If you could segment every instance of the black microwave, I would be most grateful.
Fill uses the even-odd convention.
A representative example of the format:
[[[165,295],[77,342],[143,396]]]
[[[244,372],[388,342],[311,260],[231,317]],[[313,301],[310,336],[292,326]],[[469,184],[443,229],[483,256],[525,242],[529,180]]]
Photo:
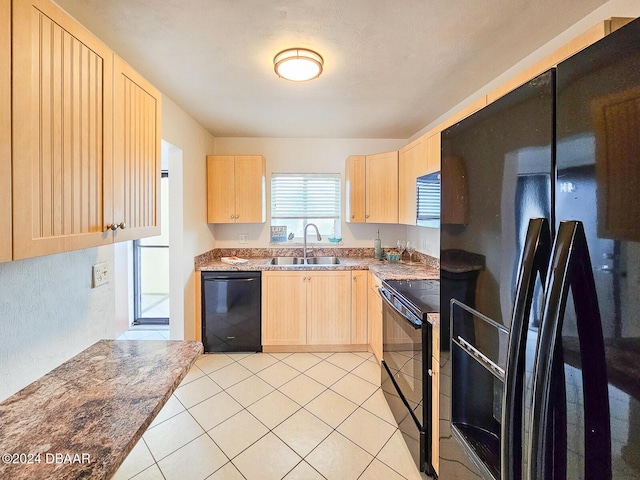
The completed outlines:
[[[416,183],[417,199],[417,203],[416,225],[421,226],[439,228],[440,224],[441,196],[441,175],[439,171],[418,177]]]

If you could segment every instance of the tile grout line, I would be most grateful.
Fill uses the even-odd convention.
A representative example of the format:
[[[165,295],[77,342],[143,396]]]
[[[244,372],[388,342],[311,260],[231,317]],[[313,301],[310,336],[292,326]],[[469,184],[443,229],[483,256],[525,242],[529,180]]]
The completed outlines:
[[[241,361],[252,354],[245,355],[241,358],[237,359],[225,354],[233,362],[229,364],[207,373],[198,365],[195,366],[203,374],[184,385],[187,385],[205,376],[215,384],[220,390],[220,391],[202,400],[188,408],[177,396],[176,399],[179,403],[201,429],[204,433],[191,440],[184,445],[166,455],[165,458],[206,434],[212,441],[222,452],[227,460],[221,467],[210,474],[215,474],[219,469],[230,463],[244,476],[242,473],[211,435],[210,432],[219,425],[230,420],[239,414],[244,410],[255,420],[266,428],[267,432],[254,441],[233,457],[236,458],[270,433],[295,453],[301,459],[285,476],[289,474],[299,465],[304,462],[321,476],[325,477],[306,461],[306,458],[314,451],[331,435],[336,432],[342,437],[365,452],[373,458],[371,460],[357,478],[361,477],[374,460],[377,459],[386,466],[401,476],[403,476],[390,466],[380,460],[377,456],[388,443],[398,430],[397,426],[392,425],[386,420],[375,413],[362,406],[382,388],[375,384],[355,373],[353,371],[370,360],[358,355],[357,356],[363,360],[349,370],[347,370],[343,367],[327,361],[333,354],[324,358],[317,356],[321,361],[301,371],[283,360],[292,356],[288,355],[280,359],[272,356],[276,361],[270,365],[254,372],[242,364]],[[271,387],[273,390],[257,399],[247,405],[239,404],[243,408],[233,415],[208,430],[194,417],[190,410],[200,404],[223,392],[230,396],[234,401],[239,403],[235,397],[228,392],[228,389],[249,379],[254,376],[261,380]],[[330,433],[318,442],[316,446],[303,457],[299,454],[283,439],[278,436],[274,430],[300,411],[303,410],[331,429]],[[374,456],[368,451],[345,435],[337,429],[361,408],[387,424],[395,427],[395,431],[385,442]],[[355,409],[340,422],[335,428],[328,424],[306,408],[309,404],[327,392],[328,389],[334,394],[338,395],[347,401],[355,405]],[[277,392],[296,404],[297,409],[293,412],[282,419],[272,428],[266,425],[248,409],[250,407],[275,392]],[[298,378],[302,375],[322,386],[323,390],[303,405],[279,389]],[[364,398],[359,404],[330,388],[347,377],[347,375],[352,375],[359,380],[364,381],[373,386],[375,390]],[[210,375],[233,364],[238,363],[250,372],[250,376],[225,388],[218,384]],[[297,372],[296,375],[277,387],[263,379],[258,374],[279,363],[283,363]],[[321,364],[326,361],[327,364],[340,369],[346,372],[328,386],[307,375],[307,371]],[[152,453],[145,441],[145,445],[151,454],[157,468],[162,472],[155,457]],[[164,420],[159,425],[181,413],[181,412]],[[152,465],[146,468],[150,468],[154,465]]]

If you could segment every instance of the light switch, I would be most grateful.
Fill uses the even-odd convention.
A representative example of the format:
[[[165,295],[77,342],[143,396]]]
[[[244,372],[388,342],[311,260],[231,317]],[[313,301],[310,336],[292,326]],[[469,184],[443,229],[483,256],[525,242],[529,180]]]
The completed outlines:
[[[239,237],[239,242],[240,244],[244,244],[248,243],[248,235],[246,234],[240,234]]]
[[[109,283],[109,276],[108,263],[104,262],[92,266],[92,288],[95,288],[105,284]]]

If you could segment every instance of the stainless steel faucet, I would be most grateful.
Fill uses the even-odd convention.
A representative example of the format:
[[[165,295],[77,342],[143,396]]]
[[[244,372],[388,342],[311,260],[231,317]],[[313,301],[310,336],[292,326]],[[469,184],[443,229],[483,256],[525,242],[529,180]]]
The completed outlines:
[[[322,238],[316,225],[312,223],[308,223],[305,227],[304,229],[303,244],[303,256],[306,261],[307,255],[307,231],[308,227],[312,226],[315,228],[317,236],[317,240],[321,242]]]

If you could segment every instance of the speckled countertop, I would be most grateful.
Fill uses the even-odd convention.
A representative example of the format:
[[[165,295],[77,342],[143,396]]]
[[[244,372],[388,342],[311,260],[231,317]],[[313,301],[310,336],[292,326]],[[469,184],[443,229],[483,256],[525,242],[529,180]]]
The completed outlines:
[[[373,249],[367,248],[316,248],[312,256],[335,256],[341,259],[342,263],[338,265],[278,266],[269,264],[271,258],[281,256],[302,256],[302,248],[293,248],[287,249],[216,249],[195,258],[195,269],[201,271],[257,271],[308,270],[369,270],[383,280],[402,280],[439,279],[438,260],[418,252],[414,253],[412,265],[408,263],[408,256],[405,252],[402,262],[392,262],[376,260],[373,256]],[[248,263],[237,265],[230,265],[221,261],[221,257],[236,256],[247,259]]]
[[[7,399],[0,403],[0,478],[15,479],[107,479],[112,476],[174,391],[202,350],[201,342],[185,341],[128,341],[102,340],[87,349]]]

